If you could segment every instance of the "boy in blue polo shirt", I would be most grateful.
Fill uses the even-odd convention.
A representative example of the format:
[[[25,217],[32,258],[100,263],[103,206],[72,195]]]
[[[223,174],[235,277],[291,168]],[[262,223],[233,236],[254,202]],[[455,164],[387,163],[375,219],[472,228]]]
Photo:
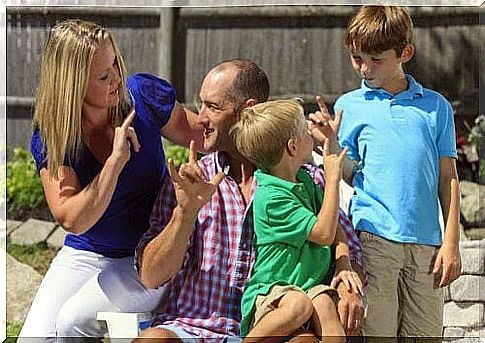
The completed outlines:
[[[363,6],[350,20],[345,36],[345,44],[349,51],[353,68],[362,79],[361,87],[340,97],[335,104],[336,113],[343,111],[339,137],[340,146],[348,148],[348,156],[356,162],[352,181],[355,191],[352,197],[350,210],[354,226],[359,233],[363,246],[364,259],[369,278],[367,287],[368,307],[362,333],[367,336],[419,336],[436,337],[442,335],[442,288],[460,276],[461,263],[459,252],[459,189],[455,162],[456,156],[455,134],[452,108],[449,102],[440,94],[424,87],[411,76],[404,73],[403,65],[413,57],[415,47],[411,44],[413,23],[406,8],[389,6]],[[438,199],[441,204],[445,225],[444,238],[440,229]]]

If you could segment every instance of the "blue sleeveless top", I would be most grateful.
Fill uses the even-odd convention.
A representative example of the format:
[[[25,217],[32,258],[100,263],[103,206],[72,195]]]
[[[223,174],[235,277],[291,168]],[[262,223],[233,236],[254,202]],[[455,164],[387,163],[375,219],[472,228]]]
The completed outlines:
[[[130,159],[121,172],[112,198],[104,214],[88,231],[79,235],[67,234],[64,244],[75,249],[91,251],[109,257],[117,258],[134,255],[134,251],[141,236],[149,227],[149,218],[167,169],[162,143],[160,130],[168,121],[175,104],[176,95],[173,87],[166,81],[148,74],[134,74],[127,79],[127,87],[135,104],[136,115],[132,123],[141,146],[139,153],[132,150]],[[86,146],[82,146],[78,160],[72,161],[67,154],[63,164],[74,169],[82,188],[86,187],[100,172],[103,166],[92,154]],[[31,144],[31,151],[36,163],[38,171],[47,167],[46,151],[43,146],[39,131],[37,128],[32,135]]]

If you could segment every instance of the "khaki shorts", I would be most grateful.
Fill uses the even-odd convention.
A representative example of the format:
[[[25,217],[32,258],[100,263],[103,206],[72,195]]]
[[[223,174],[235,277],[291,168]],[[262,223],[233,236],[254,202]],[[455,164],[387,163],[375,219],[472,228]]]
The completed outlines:
[[[276,305],[279,300],[290,291],[296,291],[305,293],[300,287],[292,285],[274,285],[267,295],[261,295],[257,296],[255,304],[255,312],[252,323],[250,328],[257,324],[266,314],[276,309]],[[326,293],[330,296],[337,306],[339,297],[337,290],[327,285],[319,284],[310,289],[306,293],[312,300],[321,294]]]
[[[365,290],[368,301],[367,313],[363,326],[363,332],[365,336],[383,336],[392,337],[401,336],[438,337],[442,336],[443,310],[443,290],[438,287],[440,275],[433,275],[432,270],[439,249],[434,246],[393,242],[370,233],[361,231],[359,235],[363,248],[364,261],[368,275],[368,284]]]

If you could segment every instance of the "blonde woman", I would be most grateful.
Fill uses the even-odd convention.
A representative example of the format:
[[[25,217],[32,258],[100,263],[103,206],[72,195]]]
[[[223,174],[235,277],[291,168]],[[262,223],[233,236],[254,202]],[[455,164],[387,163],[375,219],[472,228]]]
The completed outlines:
[[[168,82],[147,74],[136,74],[126,80],[124,63],[111,32],[94,23],[78,20],[69,20],[56,25],[52,30],[44,50],[36,99],[31,148],[52,214],[68,233],[63,247],[53,261],[37,293],[21,332],[20,337],[41,337],[52,340],[57,336],[103,336],[104,330],[95,319],[97,311],[103,310],[131,312],[151,310],[158,305],[162,289],[148,290],[140,283],[133,267],[134,251],[140,237],[149,226],[149,217],[161,183],[167,173],[160,134],[184,146],[194,137],[199,143],[202,131],[197,128],[196,115],[186,110],[175,101],[175,91]]]

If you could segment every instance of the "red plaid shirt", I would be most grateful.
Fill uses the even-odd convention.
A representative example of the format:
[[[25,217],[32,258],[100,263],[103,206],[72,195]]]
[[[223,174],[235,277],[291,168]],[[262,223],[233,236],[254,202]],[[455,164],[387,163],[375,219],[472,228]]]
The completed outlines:
[[[181,328],[202,338],[223,339],[229,336],[239,336],[240,306],[245,284],[249,277],[254,260],[253,239],[253,217],[251,201],[246,205],[237,183],[228,173],[229,167],[224,153],[219,152],[205,156],[200,162],[201,167],[209,180],[219,171],[223,171],[226,176],[209,202],[200,210],[182,267],[170,280],[171,291],[166,302],[164,312],[158,315],[152,325],[172,325]],[[169,221],[176,203],[172,180],[166,177],[151,216],[150,228],[143,236],[137,249],[137,255],[154,238],[161,232]],[[341,211],[340,222],[347,234],[351,254],[350,259],[361,265],[362,257],[361,246],[349,221]],[[323,172],[316,166],[306,166],[318,185],[324,186]],[[251,190],[251,200],[256,186],[254,178]]]

